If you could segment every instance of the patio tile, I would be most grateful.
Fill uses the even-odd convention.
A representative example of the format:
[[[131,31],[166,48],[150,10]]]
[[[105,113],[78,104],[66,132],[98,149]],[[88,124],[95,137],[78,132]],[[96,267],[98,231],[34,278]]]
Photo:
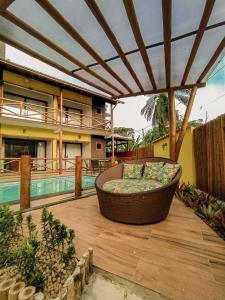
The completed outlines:
[[[175,198],[173,202],[169,216],[165,221],[150,225],[138,226],[116,223],[105,218],[100,214],[96,195],[89,197],[49,207],[53,214],[68,226],[74,229],[76,233],[76,248],[79,256],[89,247],[94,247],[94,264],[98,267],[133,281],[172,299],[187,300],[225,300],[225,242],[221,239],[188,208]],[[40,209],[32,212],[34,220],[38,222],[41,214]]]

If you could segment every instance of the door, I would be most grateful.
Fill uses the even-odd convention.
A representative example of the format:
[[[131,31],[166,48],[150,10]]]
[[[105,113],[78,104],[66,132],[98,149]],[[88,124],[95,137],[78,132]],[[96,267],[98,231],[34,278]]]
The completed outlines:
[[[81,156],[82,152],[82,145],[78,143],[63,143],[63,157],[65,158],[63,162],[63,168],[66,169],[74,169],[74,167],[75,159],[74,161],[75,156]]]

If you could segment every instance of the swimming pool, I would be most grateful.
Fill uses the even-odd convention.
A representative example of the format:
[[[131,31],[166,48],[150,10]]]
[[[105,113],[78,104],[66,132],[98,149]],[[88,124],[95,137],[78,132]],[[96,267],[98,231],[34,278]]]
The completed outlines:
[[[75,180],[74,176],[67,176],[63,177],[57,177],[45,179],[38,179],[32,180],[31,185],[31,197],[34,198],[38,197],[45,196],[52,194],[67,192],[73,191],[75,188]],[[20,182],[9,182],[7,183],[0,183],[0,204],[3,203],[13,201],[18,201],[20,198]],[[82,189],[90,188],[94,188],[95,176],[82,176]]]

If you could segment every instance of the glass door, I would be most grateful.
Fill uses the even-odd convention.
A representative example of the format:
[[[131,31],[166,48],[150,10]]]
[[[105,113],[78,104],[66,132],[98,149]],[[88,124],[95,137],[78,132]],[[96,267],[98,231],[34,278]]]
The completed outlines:
[[[65,149],[64,147],[65,158],[67,158],[68,160],[66,160],[65,163],[65,168],[68,169],[72,168],[73,170],[75,161],[74,160],[75,156],[81,156],[81,144],[75,143],[65,143]],[[69,160],[70,158],[72,159],[70,160]]]

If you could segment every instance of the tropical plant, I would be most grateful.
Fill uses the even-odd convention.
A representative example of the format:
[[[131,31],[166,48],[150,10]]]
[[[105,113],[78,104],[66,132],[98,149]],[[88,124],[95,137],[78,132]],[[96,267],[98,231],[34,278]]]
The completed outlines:
[[[17,266],[18,270],[21,275],[21,279],[28,285],[32,285],[36,287],[38,291],[39,290],[43,290],[44,286],[44,278],[43,274],[39,271],[37,261],[37,257],[38,247],[39,243],[34,235],[31,237],[33,238],[24,238],[20,240],[18,244],[11,249],[10,254],[13,263]],[[32,232],[33,233],[33,229]]]
[[[157,139],[167,134],[168,132],[168,128],[163,128],[161,129],[157,126],[152,129],[148,130],[145,134],[143,138],[143,145],[145,146],[151,144]]]
[[[43,230],[41,235],[37,235],[37,229],[30,214],[24,218],[21,210],[15,214],[6,206],[0,206],[0,267],[8,274],[9,278],[15,278],[24,281],[26,285],[31,285],[35,286],[37,290],[44,290],[45,294],[50,298],[54,297],[65,282],[68,277],[75,269],[77,261],[74,244],[75,233],[73,229],[69,229],[57,219],[47,209],[43,209],[41,221]]]
[[[146,101],[146,105],[142,108],[141,113],[146,119],[148,121],[152,121],[152,126],[154,127],[158,126],[159,130],[164,129],[165,129],[168,123],[169,117],[169,102],[168,98],[166,94],[156,94],[152,96]],[[186,89],[178,91],[175,92],[175,97],[178,101],[186,106],[190,95],[190,90]],[[177,113],[177,119],[179,116],[177,111]]]
[[[117,134],[128,137],[134,138],[135,133],[133,128],[121,127],[115,127],[114,129],[114,133]]]
[[[12,212],[9,208],[8,206],[1,206],[0,209],[0,267],[4,266],[5,265],[9,262],[9,255],[8,255],[10,247],[15,236],[15,231],[16,223]]]
[[[196,214],[200,216],[202,218],[208,221],[211,221],[218,216],[218,215],[221,210],[221,209],[225,208],[225,204],[221,201],[215,201],[217,202],[202,205],[203,206],[199,206],[196,210]]]
[[[205,193],[204,192],[197,189],[196,188],[195,186],[188,184],[184,184],[184,183],[177,189],[176,193],[179,198],[189,207],[197,209],[197,208],[202,206],[205,205],[209,205],[207,204],[212,203],[216,202],[217,199],[210,195]]]

